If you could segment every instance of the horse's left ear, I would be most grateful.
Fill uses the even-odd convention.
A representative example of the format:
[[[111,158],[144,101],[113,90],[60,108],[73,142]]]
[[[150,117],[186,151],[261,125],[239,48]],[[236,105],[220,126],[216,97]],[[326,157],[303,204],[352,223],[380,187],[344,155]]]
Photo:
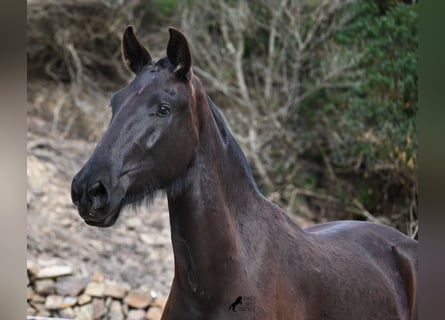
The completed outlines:
[[[171,27],[169,28],[170,38],[167,47],[167,56],[170,62],[175,68],[174,72],[180,79],[185,80],[190,80],[191,76],[191,66],[192,62],[191,57],[191,53],[188,42],[184,34],[176,28]]]

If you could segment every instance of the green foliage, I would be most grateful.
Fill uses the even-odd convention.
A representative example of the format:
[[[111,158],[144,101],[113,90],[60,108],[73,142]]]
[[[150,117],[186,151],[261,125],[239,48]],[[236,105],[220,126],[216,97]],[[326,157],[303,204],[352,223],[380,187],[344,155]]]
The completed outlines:
[[[158,10],[160,10],[163,15],[168,16],[169,16],[173,14],[178,4],[178,1],[176,0],[155,0],[154,3]]]
[[[366,2],[363,6],[363,15],[339,33],[336,38],[337,43],[357,51],[365,51],[366,53],[362,60],[361,65],[365,75],[357,89],[340,92],[331,91],[326,94],[330,101],[336,101],[343,106],[340,119],[331,118],[327,119],[330,127],[334,126],[347,143],[343,144],[339,142],[331,144],[331,151],[336,165],[343,166],[348,163],[347,153],[362,154],[368,168],[372,168],[376,164],[386,164],[394,167],[403,172],[413,170],[416,163],[417,139],[415,121],[418,108],[417,101],[417,9],[415,5],[398,4],[390,8],[384,15],[380,15],[377,6],[372,2]],[[322,112],[328,112],[333,109],[328,106]]]
[[[146,0],[142,1],[135,2],[135,6],[131,13],[136,21],[139,20],[141,21],[141,25],[148,27],[159,25],[168,25],[172,24],[169,21],[176,12],[178,5],[178,0]]]
[[[416,182],[417,153],[418,145],[416,126],[416,118],[418,109],[417,96],[417,23],[418,19],[417,6],[400,3],[391,5],[383,14],[375,2],[366,2],[360,4],[361,15],[336,34],[331,44],[337,47],[336,54],[341,54],[345,49],[358,55],[364,52],[357,69],[357,77],[345,80],[354,80],[356,85],[340,89],[327,89],[305,100],[301,107],[305,120],[309,120],[311,134],[309,138],[321,145],[330,163],[337,173],[358,173],[362,180],[360,185],[356,190],[356,196],[369,210],[379,211],[372,199],[364,190],[374,187],[374,202],[378,199],[387,199],[387,203],[400,201],[401,197],[413,202],[417,197]],[[398,192],[389,196],[386,189],[391,187],[396,187]],[[343,81],[350,74],[345,74],[336,80]],[[363,185],[363,181],[369,185]]]

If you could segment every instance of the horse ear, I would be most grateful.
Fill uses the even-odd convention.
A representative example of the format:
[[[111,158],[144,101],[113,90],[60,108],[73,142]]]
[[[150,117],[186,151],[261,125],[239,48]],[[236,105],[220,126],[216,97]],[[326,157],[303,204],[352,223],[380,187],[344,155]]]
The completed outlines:
[[[192,65],[191,53],[188,42],[184,34],[176,28],[171,27],[169,28],[170,38],[167,47],[167,56],[171,64],[175,66],[175,70],[174,71],[178,77],[184,80],[190,80],[191,76],[191,63]]]
[[[142,70],[144,66],[148,65],[152,62],[152,58],[149,52],[140,44],[135,35],[132,26],[128,26],[125,31],[123,36],[121,50],[124,63],[128,68],[131,71],[136,74]]]

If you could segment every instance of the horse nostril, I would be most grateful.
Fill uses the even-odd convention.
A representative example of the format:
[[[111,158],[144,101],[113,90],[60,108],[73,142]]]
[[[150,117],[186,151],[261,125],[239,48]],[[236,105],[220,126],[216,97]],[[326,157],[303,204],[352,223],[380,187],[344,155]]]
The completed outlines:
[[[88,190],[88,194],[92,196],[93,196],[97,193],[100,193],[102,188],[103,188],[102,184],[99,182],[97,182],[91,186]]]
[[[99,180],[98,182],[94,183],[87,191],[88,198],[90,202],[92,207],[96,209],[103,207],[107,202],[108,198],[108,194],[107,190],[104,186]]]

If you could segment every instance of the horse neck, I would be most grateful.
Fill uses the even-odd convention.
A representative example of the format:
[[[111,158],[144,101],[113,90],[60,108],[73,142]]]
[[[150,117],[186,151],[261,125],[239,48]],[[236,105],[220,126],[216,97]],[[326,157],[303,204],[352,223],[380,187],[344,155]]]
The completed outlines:
[[[181,179],[179,191],[168,190],[168,195],[172,240],[175,258],[175,280],[177,284],[192,290],[195,294],[211,290],[205,286],[211,283],[216,291],[215,277],[222,277],[226,274],[237,272],[241,268],[249,253],[248,243],[255,243],[255,237],[262,227],[256,222],[267,220],[260,217],[268,211],[263,208],[271,205],[258,190],[245,158],[212,102],[207,98],[201,111],[206,113],[200,131],[200,140],[196,158]]]
[[[247,207],[255,206],[260,202],[267,201],[258,189],[247,161],[239,146],[226,126],[220,113],[209,97],[206,97],[199,107],[203,113],[200,117],[200,134],[198,150],[195,157],[187,170],[172,184],[167,193],[170,204],[181,203],[189,203],[195,209],[189,213],[194,215],[196,210],[199,212],[213,210],[219,211],[223,209],[230,211],[232,218],[241,218],[248,213]]]

